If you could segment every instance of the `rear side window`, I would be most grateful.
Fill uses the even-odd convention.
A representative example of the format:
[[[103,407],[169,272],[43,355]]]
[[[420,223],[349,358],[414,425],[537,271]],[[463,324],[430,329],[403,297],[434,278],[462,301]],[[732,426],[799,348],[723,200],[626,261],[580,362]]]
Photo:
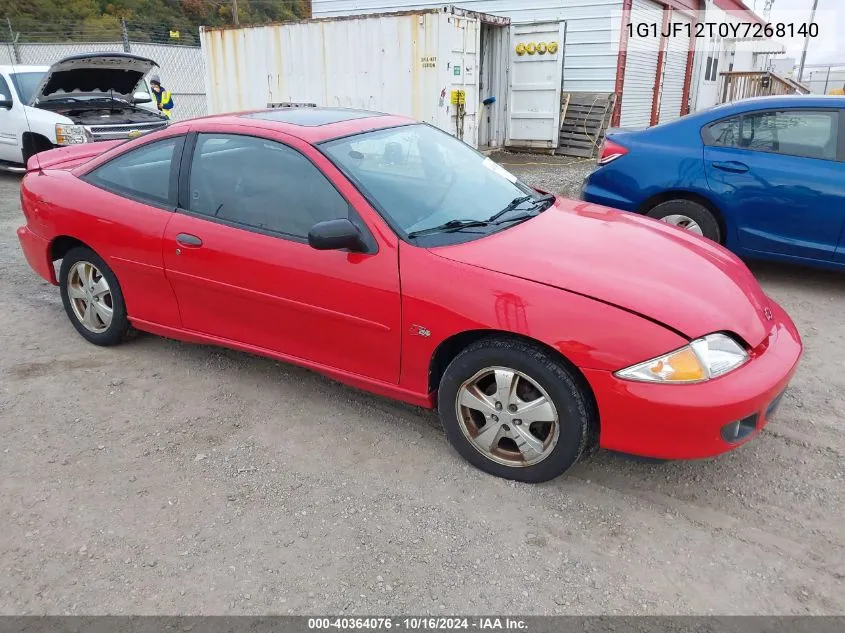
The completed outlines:
[[[200,134],[193,157],[190,175],[188,210],[201,215],[212,217],[248,228],[304,239],[313,226],[323,221],[350,217],[349,205],[328,180],[310,160],[294,149],[271,140],[247,136],[216,134]]]
[[[703,137],[707,146],[730,147],[800,157],[832,160],[836,160],[839,131],[839,114],[835,111],[803,110],[783,110],[758,112],[730,118],[712,124],[704,129]]]
[[[162,205],[169,205],[175,202],[172,172],[173,161],[181,149],[182,137],[174,137],[148,144],[128,152],[112,160],[89,173],[85,179],[95,185],[127,197]]]
[[[739,135],[741,123],[741,117],[737,116],[717,122],[708,126],[705,130],[705,140],[708,145],[723,147],[736,147],[739,140]]]

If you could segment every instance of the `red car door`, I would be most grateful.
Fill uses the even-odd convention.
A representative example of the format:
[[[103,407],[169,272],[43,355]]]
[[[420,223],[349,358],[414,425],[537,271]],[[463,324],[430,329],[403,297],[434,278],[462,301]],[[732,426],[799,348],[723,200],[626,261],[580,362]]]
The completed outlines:
[[[165,231],[165,269],[176,294],[185,329],[373,379],[395,383],[399,380],[400,344],[400,297],[397,240],[341,174],[317,151],[301,141],[273,133],[274,139],[238,134],[200,133],[188,143],[180,188],[180,206]],[[348,216],[364,230],[373,252],[321,251],[309,247],[306,234],[316,222]]]

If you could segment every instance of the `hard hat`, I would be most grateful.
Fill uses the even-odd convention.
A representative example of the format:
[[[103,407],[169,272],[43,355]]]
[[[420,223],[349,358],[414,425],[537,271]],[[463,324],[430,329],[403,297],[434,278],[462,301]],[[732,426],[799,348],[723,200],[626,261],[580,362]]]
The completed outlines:
[[[150,79],[150,83],[161,85],[161,83],[159,75],[155,74],[153,75],[152,75]]]

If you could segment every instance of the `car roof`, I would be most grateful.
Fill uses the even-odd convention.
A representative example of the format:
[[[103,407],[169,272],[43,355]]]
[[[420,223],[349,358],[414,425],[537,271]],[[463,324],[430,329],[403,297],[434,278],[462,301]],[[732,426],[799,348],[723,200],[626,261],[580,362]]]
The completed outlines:
[[[716,106],[708,110],[708,112],[717,113],[744,112],[750,110],[766,108],[782,108],[786,109],[806,107],[815,108],[845,108],[845,97],[833,95],[781,95],[779,96],[771,96],[755,97]]]
[[[312,144],[374,130],[418,123],[415,119],[372,111],[341,108],[287,107],[208,116],[172,124],[169,128],[188,127],[197,123],[205,128],[249,127],[279,131]]]

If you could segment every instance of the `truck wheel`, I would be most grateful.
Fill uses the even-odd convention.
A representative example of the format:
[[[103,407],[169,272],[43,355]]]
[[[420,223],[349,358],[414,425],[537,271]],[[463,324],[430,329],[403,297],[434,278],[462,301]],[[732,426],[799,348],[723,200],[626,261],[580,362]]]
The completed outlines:
[[[28,133],[22,136],[22,150],[23,164],[26,165],[30,158],[36,154],[54,148],[54,145],[46,138],[40,135]]]

